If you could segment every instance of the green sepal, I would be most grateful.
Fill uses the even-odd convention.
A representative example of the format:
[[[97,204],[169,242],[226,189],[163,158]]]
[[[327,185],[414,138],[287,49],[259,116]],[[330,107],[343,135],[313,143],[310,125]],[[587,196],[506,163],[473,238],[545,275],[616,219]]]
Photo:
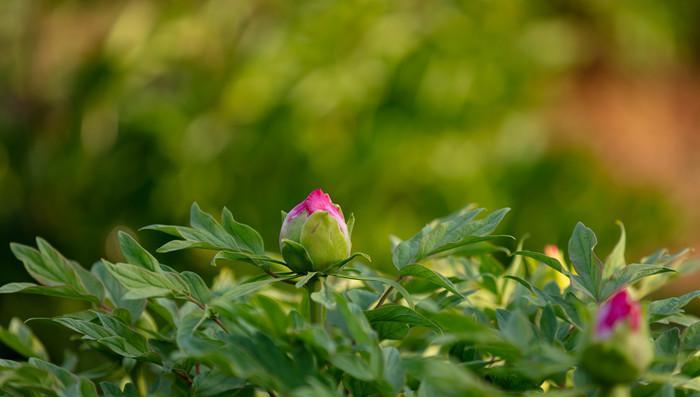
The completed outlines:
[[[304,246],[294,241],[286,239],[281,239],[281,252],[287,267],[298,273],[306,273],[314,270],[314,265],[312,260]]]
[[[323,211],[317,211],[310,216],[306,221],[301,231],[300,241],[306,250],[315,265],[314,270],[319,271],[325,271],[335,263],[348,257],[350,253],[350,242],[347,236],[341,229],[338,221],[327,212]]]

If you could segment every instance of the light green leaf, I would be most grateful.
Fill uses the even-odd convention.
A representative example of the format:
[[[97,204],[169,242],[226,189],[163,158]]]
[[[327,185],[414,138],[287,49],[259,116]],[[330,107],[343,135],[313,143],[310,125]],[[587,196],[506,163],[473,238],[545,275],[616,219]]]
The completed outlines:
[[[201,277],[196,273],[189,271],[185,271],[180,274],[181,278],[187,286],[187,289],[189,292],[199,303],[204,304],[208,303],[211,298],[211,292],[207,285]]]
[[[89,272],[76,263],[65,258],[45,240],[37,238],[38,250],[28,246],[14,243],[10,245],[13,253],[23,264],[28,273],[43,286],[63,288],[60,296],[79,298],[71,295],[80,295],[79,299],[100,302],[104,296],[104,289],[101,283]],[[39,293],[39,289],[34,289],[26,292]]]
[[[238,244],[253,253],[261,255],[265,253],[263,240],[259,233],[251,227],[235,220],[232,214],[225,206],[222,212],[222,223],[227,232],[235,238]]]
[[[44,360],[48,360],[48,355],[42,343],[38,340],[29,327],[27,327],[19,318],[12,318],[8,328],[6,329],[0,326],[0,341],[25,357],[36,357]]]
[[[32,283],[19,282],[17,283],[10,283],[0,287],[0,294],[25,293],[74,299],[87,301],[93,303],[99,303],[99,299],[97,297],[80,292],[71,287],[65,286],[42,286]]]
[[[532,251],[524,250],[520,250],[512,253],[513,256],[518,255],[528,257],[536,260],[563,274],[568,275],[570,272],[566,271],[558,259],[548,256],[542,253]]]
[[[424,227],[420,232],[409,239],[401,242],[393,249],[392,256],[394,266],[399,270],[408,265],[419,261],[431,255],[480,241],[484,241],[495,229],[509,210],[507,207],[496,211],[483,218],[475,220],[476,216],[481,213],[484,209],[465,209],[447,217],[435,220]]]
[[[260,255],[264,253],[263,241],[259,234],[251,227],[236,221],[230,211],[224,207],[222,214],[222,223],[218,222],[209,214],[201,210],[197,203],[193,203],[190,213],[190,227],[166,225],[156,225],[146,226],[141,230],[155,230],[181,238],[167,243],[158,249],[158,252],[168,252],[191,248],[200,248],[218,250],[227,250],[235,252],[245,252]]]
[[[682,313],[682,309],[694,299],[700,296],[700,290],[696,290],[677,297],[672,297],[655,301],[649,304],[649,315],[652,322],[657,321],[670,316]]]
[[[601,301],[605,300],[616,291],[626,285],[631,285],[640,280],[646,277],[668,272],[675,272],[674,269],[662,266],[645,264],[631,264],[620,268],[611,276],[611,278],[603,283],[603,288],[600,294],[600,299]]]
[[[151,297],[166,296],[187,297],[190,293],[189,289],[183,278],[179,274],[171,272],[153,272],[139,266],[128,264],[112,264],[104,261],[105,265],[112,275],[128,290],[125,299],[142,299]]]
[[[603,277],[607,279],[611,277],[615,272],[622,268],[626,266],[625,257],[626,233],[623,223],[619,221],[616,222],[620,229],[620,237],[616,245],[611,253],[606,260],[604,268],[604,273]]]

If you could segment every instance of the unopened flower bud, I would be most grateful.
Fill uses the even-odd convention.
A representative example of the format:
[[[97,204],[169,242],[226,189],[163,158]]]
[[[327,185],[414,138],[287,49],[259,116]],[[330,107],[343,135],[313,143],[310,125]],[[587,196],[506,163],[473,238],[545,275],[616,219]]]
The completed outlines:
[[[612,295],[598,310],[594,326],[590,333],[588,345],[584,350],[582,358],[582,366],[592,377],[602,384],[630,383],[639,377],[649,364],[653,355],[651,344],[648,335],[648,328],[642,317],[642,311],[639,303],[632,298],[625,288]]]
[[[283,257],[292,270],[299,272],[316,271],[325,271],[333,264],[346,258],[350,255],[351,243],[349,232],[342,212],[339,206],[332,202],[329,195],[318,189],[310,193],[306,199],[294,207],[285,217],[280,234],[280,245]],[[309,254],[305,257],[299,248],[301,246]]]

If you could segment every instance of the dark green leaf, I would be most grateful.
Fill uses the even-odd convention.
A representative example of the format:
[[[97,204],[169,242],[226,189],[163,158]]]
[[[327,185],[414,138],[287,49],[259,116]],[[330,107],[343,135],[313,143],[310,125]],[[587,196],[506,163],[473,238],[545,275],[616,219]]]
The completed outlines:
[[[118,238],[122,254],[128,263],[135,265],[141,266],[151,271],[160,271],[160,265],[156,258],[154,257],[147,251],[132,237],[128,234],[122,231],[118,232]]]
[[[440,332],[440,327],[434,322],[428,319],[417,312],[407,307],[393,304],[387,304],[377,309],[365,311],[365,314],[370,323],[379,335],[380,339],[400,339],[410,327],[421,326],[430,328]]]
[[[132,383],[128,383],[124,386],[123,391],[117,384],[107,382],[103,382],[99,384],[104,397],[140,397],[136,389]]]
[[[288,267],[293,270],[299,272],[308,272],[313,270],[314,268],[313,262],[303,245],[287,239],[283,239],[281,243],[281,252],[283,257],[284,257]]]
[[[586,227],[583,223],[579,222],[575,228],[568,245],[569,255],[583,288],[589,291],[591,295],[600,301],[600,293],[602,278],[602,264],[593,251],[597,243],[596,237],[594,233],[591,229]]]
[[[691,352],[695,352],[700,351],[700,321],[697,321],[691,326],[686,329],[683,334],[682,339],[682,348],[687,351]]]

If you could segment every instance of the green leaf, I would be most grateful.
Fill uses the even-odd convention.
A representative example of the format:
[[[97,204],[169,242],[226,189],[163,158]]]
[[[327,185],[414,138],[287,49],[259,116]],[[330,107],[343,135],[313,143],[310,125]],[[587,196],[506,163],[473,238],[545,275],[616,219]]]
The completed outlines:
[[[340,294],[336,294],[335,299],[337,303],[338,310],[343,319],[348,333],[356,345],[366,351],[366,365],[373,375],[373,378],[381,378],[383,370],[383,357],[376,334],[373,330],[367,318],[359,307],[353,303],[348,301]]]
[[[657,372],[670,372],[674,370],[676,365],[677,357],[680,345],[680,333],[678,328],[670,328],[661,334],[654,342],[654,362],[653,369]]]
[[[582,287],[586,289],[597,301],[601,301],[600,297],[600,293],[602,278],[602,264],[593,251],[597,243],[596,237],[593,231],[582,223],[580,221],[575,227],[568,246],[569,252],[569,256],[578,275],[577,279],[581,281]]]
[[[125,385],[123,390],[116,384],[107,382],[103,382],[99,384],[104,397],[140,397],[135,387],[132,383],[128,383]]]
[[[216,266],[220,260],[226,260],[235,262],[240,261],[248,263],[267,271],[270,269],[270,264],[279,264],[287,266],[285,262],[263,255],[256,255],[245,252],[219,251],[212,259],[210,263],[214,266]]]
[[[285,260],[287,266],[292,270],[301,273],[312,271],[314,268],[313,262],[304,246],[294,241],[286,239],[282,239],[281,244],[281,253]]]
[[[205,304],[210,301],[211,297],[211,292],[207,285],[201,277],[196,273],[189,271],[185,271],[180,274],[181,278],[187,286],[187,289],[192,296],[200,303]]]
[[[518,255],[528,257],[536,260],[557,271],[562,274],[569,275],[569,271],[566,271],[558,259],[545,255],[545,254],[532,251],[524,250],[520,250],[512,253],[513,256]]]
[[[147,251],[131,236],[123,231],[118,231],[118,238],[122,254],[128,263],[135,265],[141,266],[151,271],[160,271],[160,265],[156,258]]]
[[[159,248],[157,252],[168,252],[191,248],[200,248],[218,250],[227,250],[235,252],[245,252],[260,255],[265,253],[262,239],[258,233],[251,227],[236,221],[228,209],[224,208],[222,215],[222,224],[218,222],[209,214],[201,210],[197,203],[193,203],[190,213],[190,227],[167,225],[154,225],[146,226],[141,230],[155,230],[183,239],[169,242]]]
[[[649,306],[649,311],[650,321],[654,322],[670,316],[682,313],[682,309],[694,299],[700,296],[700,290],[696,290],[677,297],[672,297],[652,302]]]
[[[485,240],[495,229],[509,210],[507,207],[496,211],[483,218],[475,220],[475,217],[481,213],[484,209],[465,209],[447,217],[435,220],[424,227],[420,232],[409,239],[401,242],[393,249],[392,256],[394,266],[399,270],[408,265],[419,261],[431,255],[462,246]]]
[[[375,375],[367,365],[367,363],[358,355],[348,352],[344,352],[340,353],[337,353],[329,357],[329,361],[336,367],[354,377],[361,380],[370,381],[375,379]]]
[[[58,391],[60,396],[83,397],[98,397],[97,391],[93,383],[86,379],[73,374],[63,368],[49,362],[35,358],[29,358],[29,364],[34,367],[42,370],[54,376],[59,381],[61,385],[60,389],[54,391]]]
[[[347,264],[358,258],[363,258],[367,263],[371,263],[371,258],[369,255],[362,252],[355,252],[346,258],[339,261],[329,266],[327,270],[326,269],[326,274],[333,274],[337,270],[341,268]]]
[[[547,305],[542,311],[540,319],[540,330],[547,340],[551,343],[556,339],[556,335],[558,324],[555,312],[551,305]]]
[[[238,396],[243,393],[236,393],[246,387],[247,382],[243,379],[237,378],[222,372],[214,370],[204,370],[193,379],[192,392],[193,396],[200,397],[213,397]]]
[[[316,292],[313,292],[310,296],[312,300],[320,304],[321,304],[329,310],[334,310],[336,306],[335,295],[332,289],[328,284],[327,277],[322,282],[320,291]]]
[[[127,299],[141,299],[153,297],[162,297],[166,296],[187,297],[190,293],[188,286],[179,274],[170,272],[153,272],[139,266],[128,264],[113,264],[103,261],[109,271],[128,291],[124,298]]]
[[[436,357],[425,357],[415,356],[403,359],[406,372],[421,382],[417,393],[418,397],[429,396],[454,397],[472,396],[487,397],[497,397],[503,395],[500,391],[469,371],[464,367],[452,362]]]
[[[8,328],[6,329],[0,326],[0,341],[25,357],[36,357],[44,360],[48,360],[48,355],[42,343],[38,340],[29,327],[27,327],[19,318],[12,318]]]
[[[296,277],[295,274],[278,278],[271,278],[235,285],[219,291],[220,295],[214,298],[210,303],[211,306],[224,309],[225,310],[229,310],[233,302],[233,301],[253,293],[274,283],[290,279]]]
[[[379,334],[380,339],[392,338],[397,335],[401,334],[400,329],[406,329],[416,326],[423,326],[438,331],[442,330],[437,324],[415,311],[407,307],[394,304],[386,304],[376,309],[365,311],[365,315],[372,326]]]
[[[51,319],[52,321],[83,335],[83,339],[95,341],[111,350],[117,354],[126,357],[140,357],[148,353],[149,349],[145,338],[131,329],[116,318],[102,313],[95,314],[102,324],[98,324],[88,320],[64,316]]]
[[[662,266],[645,264],[631,264],[620,268],[611,277],[611,279],[604,282],[602,290],[600,294],[600,301],[605,300],[611,295],[622,287],[627,285],[631,285],[643,278],[658,274],[669,272],[675,272],[674,269]]]
[[[500,309],[497,313],[498,324],[501,332],[505,340],[516,346],[522,351],[528,351],[533,345],[534,334],[531,323],[523,313],[519,311],[507,312]]]
[[[351,213],[347,220],[346,224],[348,231],[349,236],[352,237],[352,233],[353,233],[355,221],[355,217],[353,213]]]
[[[305,275],[299,278],[295,285],[295,288],[301,288],[305,286],[312,279],[317,276],[318,272],[310,272]]]
[[[28,273],[43,286],[63,288],[58,296],[69,297],[96,302],[102,301],[104,294],[104,289],[101,283],[89,272],[76,263],[65,258],[45,240],[37,238],[38,250],[28,246],[14,243],[10,245],[13,253],[23,264]],[[37,293],[48,292],[44,295],[50,295],[48,291],[37,289],[33,289],[25,292]],[[16,286],[8,288],[18,288]]]
[[[683,334],[682,339],[682,348],[687,351],[691,352],[695,352],[700,351],[700,321],[697,321],[691,326],[686,329]]]
[[[224,207],[222,214],[222,223],[227,232],[234,237],[239,245],[252,252],[260,255],[265,253],[263,239],[257,231],[251,227],[245,224],[236,221],[230,211]]]
[[[610,278],[614,273],[620,269],[625,267],[626,263],[625,260],[625,256],[626,234],[624,226],[622,222],[618,221],[616,222],[620,229],[620,237],[616,245],[611,253],[606,260],[604,267],[604,278]]]
[[[147,302],[143,299],[126,299],[125,297],[128,292],[114,276],[109,272],[104,263],[101,260],[100,262],[96,262],[91,270],[102,282],[105,288],[109,300],[118,308],[124,309],[128,311],[133,322],[137,321],[141,316]]]
[[[19,282],[17,283],[10,283],[0,287],[0,294],[25,293],[74,299],[87,301],[93,303],[100,303],[99,299],[96,297],[91,295],[87,295],[68,286],[42,286],[32,283]]]
[[[425,267],[419,264],[410,264],[400,270],[400,276],[411,276],[427,280],[428,281],[433,284],[443,288],[459,296],[464,296],[448,278]]]

